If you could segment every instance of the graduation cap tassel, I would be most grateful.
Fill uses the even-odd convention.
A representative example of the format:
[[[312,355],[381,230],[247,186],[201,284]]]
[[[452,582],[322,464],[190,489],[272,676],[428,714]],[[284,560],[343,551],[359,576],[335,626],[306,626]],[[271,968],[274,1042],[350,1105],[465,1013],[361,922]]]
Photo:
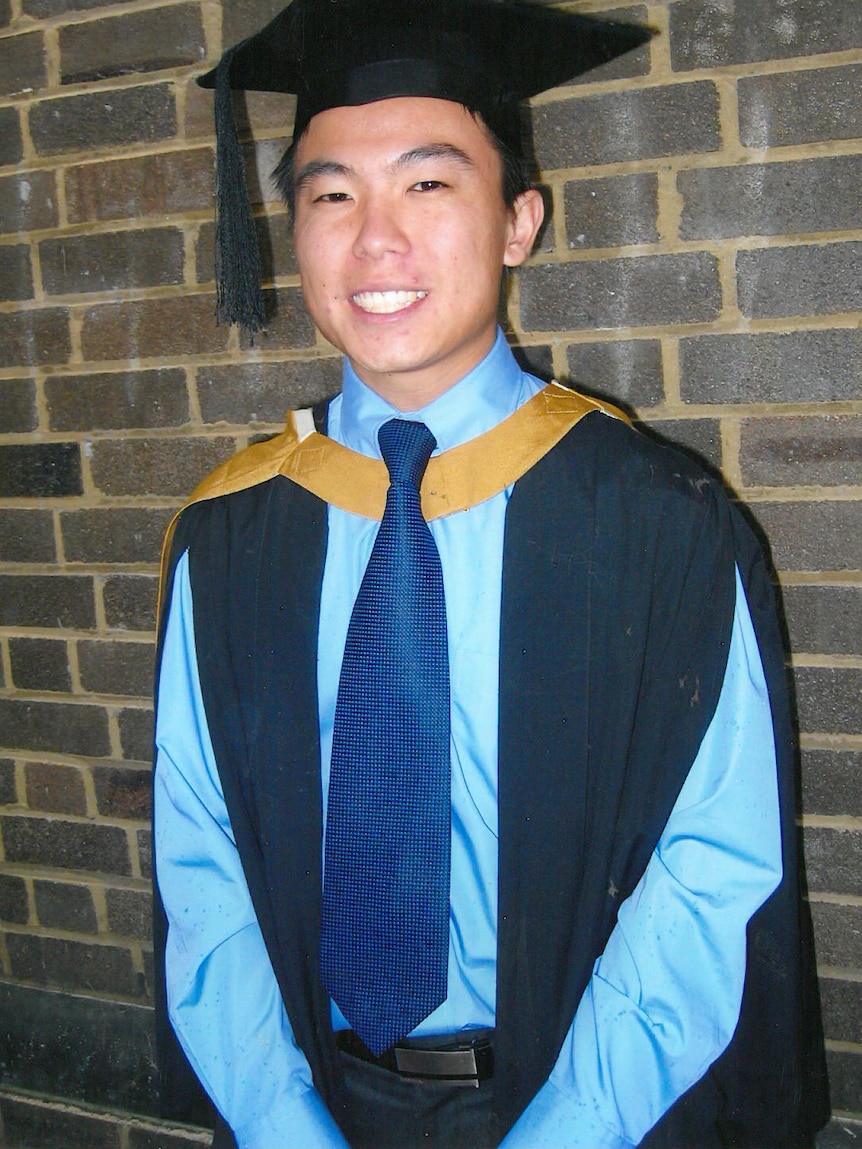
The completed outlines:
[[[239,324],[250,332],[260,331],[264,324],[264,312],[261,285],[261,265],[256,233],[246,182],[242,155],[233,114],[230,79],[230,69],[234,51],[225,54],[216,71],[215,95],[216,151],[216,189],[217,211],[215,250],[215,265],[217,289],[216,318],[219,323]]]

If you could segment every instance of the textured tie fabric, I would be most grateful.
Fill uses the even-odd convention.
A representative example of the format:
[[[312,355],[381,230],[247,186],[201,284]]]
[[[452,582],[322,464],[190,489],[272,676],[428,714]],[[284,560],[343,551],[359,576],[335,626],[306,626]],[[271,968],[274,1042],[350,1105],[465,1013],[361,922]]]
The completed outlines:
[[[419,486],[436,440],[423,423],[393,419],[380,428],[378,441],[391,478],[384,514],[355,604],[348,631],[335,712],[325,846],[321,968],[324,984],[357,1034],[373,1053],[380,1054],[417,1025],[445,1000],[447,989],[450,859],[450,727],[448,653],[444,593],[439,553],[420,509]]]

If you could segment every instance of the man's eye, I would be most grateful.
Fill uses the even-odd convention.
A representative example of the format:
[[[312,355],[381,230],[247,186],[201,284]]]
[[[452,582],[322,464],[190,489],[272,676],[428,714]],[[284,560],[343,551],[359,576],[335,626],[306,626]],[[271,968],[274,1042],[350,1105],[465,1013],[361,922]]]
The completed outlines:
[[[347,202],[350,197],[348,193],[344,192],[330,192],[316,196],[314,202],[331,203],[340,203]]]
[[[413,185],[411,190],[416,190],[422,192],[426,192],[436,190],[447,186],[443,181],[437,180],[423,180]]]

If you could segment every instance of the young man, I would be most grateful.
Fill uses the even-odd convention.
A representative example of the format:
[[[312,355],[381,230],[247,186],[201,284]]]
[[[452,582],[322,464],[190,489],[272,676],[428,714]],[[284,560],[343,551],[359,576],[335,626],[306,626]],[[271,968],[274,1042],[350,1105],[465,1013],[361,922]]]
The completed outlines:
[[[542,219],[542,198],[519,174],[518,101],[642,41],[640,31],[494,0],[445,0],[438,5],[301,0],[223,59],[217,74],[223,319],[259,323],[254,267],[245,275],[250,230],[229,114],[229,84],[299,92],[294,144],[281,170],[293,202],[295,242],[306,304],[320,331],[346,355],[343,392],[322,411],[295,413],[285,434],[236,458],[202,485],[172,532],[160,666],[156,785],[157,876],[166,914],[166,1008],[183,1049],[222,1117],[215,1144],[252,1149],[332,1147],[578,1149],[631,1146],[808,1145],[820,1120],[818,1045],[803,1049],[811,970],[805,967],[795,857],[789,732],[781,652],[762,558],[715,485],[691,463],[637,435],[613,410],[520,372],[495,324],[502,272],[528,258]]]

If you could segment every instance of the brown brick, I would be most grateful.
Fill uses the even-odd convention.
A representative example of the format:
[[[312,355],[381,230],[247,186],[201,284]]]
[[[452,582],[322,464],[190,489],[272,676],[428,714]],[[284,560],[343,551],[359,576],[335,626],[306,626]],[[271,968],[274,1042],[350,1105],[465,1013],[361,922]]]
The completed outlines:
[[[96,442],[93,449],[92,470],[95,485],[107,495],[186,495],[213,469],[236,453],[236,442],[232,439],[223,437],[216,439],[133,439]]]
[[[32,497],[51,498],[74,496],[82,493],[80,450],[78,443],[41,443],[37,444],[12,444],[0,446],[0,497]]]
[[[209,147],[191,150],[77,165],[68,169],[65,178],[68,216],[71,222],[98,221],[193,213],[211,209],[213,202],[213,152]]]
[[[44,101],[34,106],[30,114],[30,130],[38,155],[52,155],[73,151],[131,146],[135,143],[148,143],[173,137],[176,132],[176,109],[170,86],[162,84],[71,96]]]
[[[41,924],[46,927],[82,933],[98,933],[98,926],[92,894],[88,887],[74,884],[40,880],[34,880],[34,891],[37,915]]]
[[[110,752],[110,745],[106,713],[101,707],[85,705],[0,698],[0,745],[36,751],[65,753],[95,757],[104,757]]]
[[[26,790],[27,802],[31,810],[58,813],[86,815],[86,797],[83,780],[80,771],[74,767],[51,763],[28,762],[25,767]]]
[[[820,0],[793,0],[792,4],[726,4],[708,0],[680,0],[669,5],[673,68],[682,70],[802,56],[849,49],[855,45],[862,46],[862,20],[856,0],[832,0],[826,9]]]
[[[848,751],[804,748],[802,752],[802,802],[804,812],[809,814],[862,816],[862,751]]]
[[[61,1146],[65,1149],[119,1149],[119,1123],[97,1116],[69,1111],[67,1106],[52,1108],[40,1100],[14,1096],[4,1096],[0,1102],[6,1139],[9,1146],[25,1146],[29,1149],[56,1149]]]
[[[69,359],[71,347],[70,343],[68,310],[61,308],[48,308],[0,314],[0,367],[11,367],[65,363]]]
[[[253,345],[263,350],[301,348],[313,346],[316,340],[315,327],[304,307],[301,291],[297,288],[264,291],[264,304],[266,312],[266,327],[254,336]],[[251,336],[241,330],[241,344],[245,349],[252,345]]]
[[[743,335],[709,335],[683,339],[679,343],[682,398],[686,401],[700,403],[769,402],[827,402],[858,397],[858,378],[862,373],[862,330],[848,329]]]
[[[862,1042],[862,983],[835,978],[820,978],[820,988],[824,1033],[827,1039]]]
[[[95,610],[92,580],[89,576],[68,575],[0,575],[0,626],[39,626],[89,629],[95,625]]]
[[[855,484],[862,473],[862,416],[825,415],[804,418],[760,419],[743,420],[741,426],[740,464],[744,484],[801,485]]]
[[[833,903],[813,901],[810,906],[814,925],[818,965],[849,968],[862,968],[862,907],[853,905],[837,905]]]
[[[11,22],[12,17],[11,4],[11,0],[0,0],[0,27],[7,27]]]
[[[166,368],[147,371],[133,371],[75,376],[54,376],[46,379],[45,388],[51,429],[60,431],[141,428],[179,426],[189,421],[189,409],[185,372],[179,368]]]
[[[0,166],[19,163],[23,156],[23,145],[18,112],[15,107],[0,107]]]
[[[153,228],[139,231],[123,231],[97,235],[66,237],[48,240],[40,244],[40,253],[45,290],[50,294],[61,295],[115,290],[125,288],[161,286],[183,283],[184,246],[182,233],[177,228]]]
[[[739,304],[743,314],[754,318],[831,313],[862,309],[862,277],[858,274],[862,255],[862,242],[821,244],[738,252],[737,269]]]
[[[854,155],[782,163],[750,164],[737,167],[698,169],[680,172],[676,180],[684,203],[679,234],[686,239],[820,232],[856,228],[859,220],[858,190],[862,179],[862,156]]]
[[[820,827],[806,827],[803,834],[808,883],[811,891],[856,894],[862,893],[862,835],[854,831]]]
[[[215,295],[206,294],[173,299],[158,299],[94,306],[85,312],[82,341],[85,358],[92,360],[118,360],[218,352],[226,349],[229,333],[228,327],[215,324]]]
[[[850,668],[808,667],[795,668],[796,696],[800,729],[804,732],[862,733],[862,710],[858,704],[862,694],[862,670]]]
[[[12,379],[0,381],[0,433],[20,433],[34,430],[38,423],[36,404],[35,387],[32,379]]]
[[[650,407],[660,404],[664,398],[664,389],[661,345],[658,340],[614,340],[612,341],[571,344],[568,349],[568,362],[571,384],[575,389],[633,407]]]
[[[149,892],[125,889],[107,889],[106,894],[109,927],[112,933],[142,940],[150,940],[152,936],[152,897]]]
[[[56,186],[54,173],[47,171],[32,171],[0,178],[0,232],[11,233],[42,229],[55,226],[58,220]]]
[[[0,805],[11,806],[17,804],[17,791],[15,777],[15,764],[13,760],[0,758]]]
[[[691,153],[704,153],[718,150],[721,145],[718,96],[713,82],[704,80],[658,88],[592,95],[542,105],[533,111],[534,147],[539,166],[543,171]]]
[[[95,641],[78,642],[78,653],[82,684],[85,690],[103,694],[149,697],[152,693],[154,649],[152,643]]]
[[[262,279],[267,280],[278,277],[296,274],[298,270],[293,242],[292,228],[286,214],[254,218],[260,256]],[[214,223],[205,223],[201,228],[196,251],[196,274],[198,283],[209,283],[214,281],[215,256],[214,251]]]
[[[0,560],[10,562],[53,562],[56,558],[56,550],[54,542],[52,515],[49,511],[34,510],[0,510]]]
[[[126,833],[118,827],[89,823],[70,822],[52,819],[7,816],[0,819],[7,861],[39,866],[127,876],[131,873]]]
[[[149,820],[151,813],[152,772],[150,768],[140,769],[114,765],[93,767],[93,772],[98,812],[104,817],[134,820]]]
[[[62,512],[61,520],[67,560],[74,562],[121,563],[158,562],[163,535],[172,516],[170,510],[119,508]]]
[[[758,502],[750,507],[771,544],[773,562],[777,569],[808,571],[862,569],[862,504],[855,502],[819,502],[788,502],[776,503]]]
[[[708,419],[652,419],[638,426],[647,433],[666,445],[679,449],[693,456],[697,461],[710,467],[717,472],[721,470],[722,462],[721,428],[718,420]]]
[[[139,996],[142,989],[128,949],[106,945],[95,945],[51,937],[11,934],[6,937],[13,977],[45,985],[52,985],[69,989],[135,996]]]
[[[532,266],[522,270],[520,283],[522,322],[525,328],[536,330],[569,330],[702,322],[714,319],[721,309],[721,294],[714,256],[703,252],[676,255],[648,256]]]
[[[851,139],[862,135],[862,104],[858,97],[862,76],[862,65],[850,65],[819,70],[806,70],[743,78],[738,81],[738,92],[741,140],[744,145],[756,148],[774,147],[818,141]]]
[[[0,38],[0,95],[9,95],[34,91],[43,87],[46,82],[46,75],[42,32],[30,32],[7,37]]]
[[[67,692],[71,690],[71,677],[68,666],[68,655],[67,644],[63,641],[38,638],[13,638],[8,639],[13,685],[22,690]]]
[[[204,33],[198,6],[189,5],[163,6],[152,10],[65,26],[60,29],[61,74],[63,83],[88,83],[130,73],[140,73],[179,67],[200,62],[205,56]]]
[[[142,631],[152,632],[155,628],[158,579],[150,576],[122,575],[106,579],[103,592],[106,620],[108,627],[121,630]]]
[[[122,751],[124,760],[151,762],[153,757],[153,713],[151,709],[128,708],[120,711],[119,722]]]
[[[0,302],[8,302],[29,300],[34,296],[30,246],[26,244],[7,245],[0,246]]]
[[[143,877],[147,878],[152,877],[153,872],[152,863],[152,832],[149,830],[139,830],[137,833],[137,841],[141,873]]]
[[[789,584],[783,588],[783,600],[792,649],[797,652],[828,654],[855,654],[862,649],[862,587],[848,586],[810,586]]]
[[[340,389],[343,362],[339,358],[328,358],[299,363],[249,363],[226,367],[210,366],[198,368],[197,387],[203,421],[209,424],[221,422],[237,425],[252,423],[283,423],[287,410],[309,406],[329,398]]]
[[[26,924],[29,919],[29,909],[26,885],[23,878],[5,874],[0,874],[0,921],[13,924]]]
[[[657,176],[652,173],[636,173],[627,175],[568,182],[565,186],[565,213],[568,246],[575,250],[655,242],[660,238],[657,230],[658,188]]]

